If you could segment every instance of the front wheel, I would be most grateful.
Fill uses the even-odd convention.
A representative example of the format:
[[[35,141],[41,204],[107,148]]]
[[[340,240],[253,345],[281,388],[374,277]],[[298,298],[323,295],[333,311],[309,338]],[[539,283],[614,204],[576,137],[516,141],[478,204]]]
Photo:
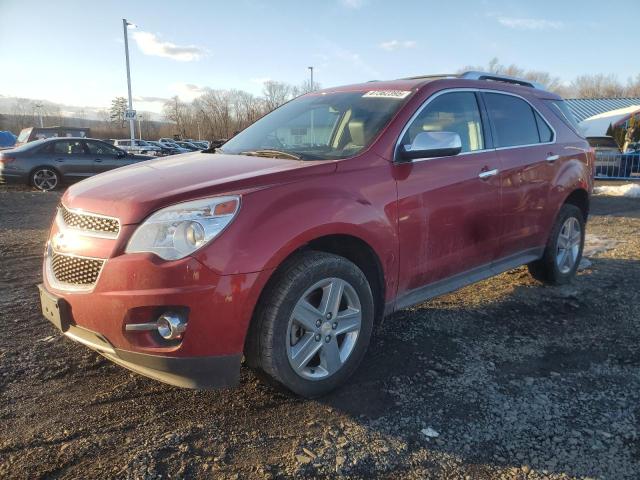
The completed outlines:
[[[585,221],[581,210],[577,206],[566,204],[561,208],[553,228],[542,258],[528,265],[530,272],[534,278],[548,284],[557,285],[569,283],[574,277],[582,257],[585,235]]]
[[[33,171],[30,180],[32,185],[38,189],[42,191],[49,191],[53,190],[58,186],[60,182],[60,178],[57,172],[51,168],[45,167],[40,167]]]
[[[365,276],[357,266],[340,256],[319,252],[307,252],[287,262],[279,272],[263,295],[248,340],[247,359],[249,364],[260,369],[274,380],[288,389],[304,397],[316,397],[327,393],[345,382],[356,369],[366,352],[372,332],[374,315],[374,303],[370,286]]]

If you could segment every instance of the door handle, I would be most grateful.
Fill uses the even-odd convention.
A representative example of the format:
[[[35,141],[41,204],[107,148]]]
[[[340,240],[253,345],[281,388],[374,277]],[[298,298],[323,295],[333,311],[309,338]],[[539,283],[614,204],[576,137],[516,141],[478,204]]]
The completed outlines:
[[[553,162],[559,159],[560,157],[559,155],[555,154],[550,154],[546,159],[547,162]]]
[[[482,171],[478,174],[478,176],[480,179],[484,179],[497,175],[499,171],[497,170],[499,169],[494,169],[490,170]]]
[[[94,161],[98,163],[100,163],[103,161],[100,159],[95,159]]]
[[[60,158],[56,158],[58,159],[55,159],[55,161],[60,163],[64,162],[64,159]]]

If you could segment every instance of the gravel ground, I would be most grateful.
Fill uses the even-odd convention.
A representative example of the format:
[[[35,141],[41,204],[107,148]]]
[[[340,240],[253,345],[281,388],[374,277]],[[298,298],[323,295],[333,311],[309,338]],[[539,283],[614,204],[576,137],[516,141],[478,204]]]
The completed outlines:
[[[542,287],[521,268],[391,316],[377,331],[368,355],[351,384],[319,401],[300,400],[261,384],[252,372],[244,368],[239,388],[210,392],[182,390],[134,375],[60,335],[40,316],[36,284],[39,280],[42,251],[51,217],[60,195],[0,186],[0,323],[6,331],[0,338],[0,478],[275,478],[292,477],[516,479],[581,478],[637,479],[640,475],[640,199],[595,197],[588,230],[590,263],[570,287]]]

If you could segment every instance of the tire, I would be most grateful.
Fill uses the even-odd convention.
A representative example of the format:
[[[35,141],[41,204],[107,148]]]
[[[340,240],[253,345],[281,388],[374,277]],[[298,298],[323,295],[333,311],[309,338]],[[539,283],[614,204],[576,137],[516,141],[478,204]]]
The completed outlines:
[[[364,356],[370,341],[374,320],[374,304],[371,288],[363,272],[356,265],[342,257],[322,252],[308,251],[289,259],[276,274],[261,297],[247,340],[246,356],[248,365],[264,372],[268,377],[287,389],[303,397],[312,398],[324,395],[342,384],[354,373]],[[332,300],[337,307],[328,307]]]
[[[31,173],[30,180],[31,185],[42,191],[51,191],[58,187],[60,183],[60,177],[55,169],[48,167],[38,167]]]
[[[542,258],[528,265],[530,274],[536,279],[544,283],[552,285],[560,285],[568,283],[574,278],[581,259],[584,246],[585,232],[585,221],[581,210],[573,204],[565,204],[559,211]]]

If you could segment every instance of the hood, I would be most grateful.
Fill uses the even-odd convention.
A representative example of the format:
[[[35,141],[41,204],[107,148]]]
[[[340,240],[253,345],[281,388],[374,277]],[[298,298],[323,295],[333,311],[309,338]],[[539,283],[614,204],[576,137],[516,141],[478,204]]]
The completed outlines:
[[[178,202],[226,193],[237,192],[293,181],[312,175],[325,174],[335,170],[337,163],[330,161],[299,161],[286,159],[194,152],[136,163],[101,174],[72,185],[63,196],[62,201],[67,207],[120,218],[121,224],[134,224],[140,222],[155,210]]]

